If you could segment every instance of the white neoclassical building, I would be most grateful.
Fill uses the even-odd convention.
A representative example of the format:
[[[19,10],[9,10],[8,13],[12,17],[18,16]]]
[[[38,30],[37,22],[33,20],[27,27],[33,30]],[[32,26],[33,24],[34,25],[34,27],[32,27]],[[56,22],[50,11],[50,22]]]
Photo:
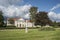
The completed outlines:
[[[7,26],[12,25],[16,26],[17,27],[27,27],[25,26],[29,27],[33,27],[34,26],[34,22],[33,24],[30,20],[26,20],[22,18],[12,18],[13,21],[14,19],[14,24],[12,24],[9,22],[10,18],[8,18],[7,21]]]

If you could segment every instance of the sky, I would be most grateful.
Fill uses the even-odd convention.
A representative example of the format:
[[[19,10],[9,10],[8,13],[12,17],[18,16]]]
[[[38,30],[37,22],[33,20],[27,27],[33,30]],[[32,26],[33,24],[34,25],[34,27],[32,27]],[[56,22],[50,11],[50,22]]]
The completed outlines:
[[[22,17],[27,19],[31,18],[29,16],[30,12],[29,14],[29,9],[33,6],[38,7],[38,11],[43,11],[48,12],[48,17],[53,21],[55,21],[60,22],[60,0],[0,0],[0,10],[2,10],[4,14],[3,15],[7,17]]]

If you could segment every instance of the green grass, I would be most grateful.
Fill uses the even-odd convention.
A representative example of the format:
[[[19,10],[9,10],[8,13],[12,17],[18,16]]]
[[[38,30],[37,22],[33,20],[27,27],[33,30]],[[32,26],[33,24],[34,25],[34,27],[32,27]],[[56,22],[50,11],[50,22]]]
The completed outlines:
[[[4,30],[0,30],[0,40],[60,40],[60,29],[56,29],[55,31],[38,31],[38,29],[29,29],[27,34],[26,32],[25,34],[25,30],[23,29],[6,29]]]

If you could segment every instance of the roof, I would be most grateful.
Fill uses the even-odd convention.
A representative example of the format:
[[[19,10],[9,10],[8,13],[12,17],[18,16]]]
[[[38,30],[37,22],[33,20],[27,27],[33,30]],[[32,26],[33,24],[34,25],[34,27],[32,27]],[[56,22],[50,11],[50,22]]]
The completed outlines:
[[[18,18],[7,18],[7,20],[15,20],[13,21],[20,19]]]
[[[31,22],[31,20],[29,20],[21,18],[7,18],[7,20],[12,20],[16,21],[16,20],[20,21],[20,20],[24,21]]]

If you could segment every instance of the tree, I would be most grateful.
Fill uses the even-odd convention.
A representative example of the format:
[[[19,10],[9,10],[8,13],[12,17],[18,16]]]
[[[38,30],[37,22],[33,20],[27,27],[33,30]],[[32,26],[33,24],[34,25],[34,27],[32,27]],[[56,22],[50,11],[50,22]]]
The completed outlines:
[[[51,25],[52,22],[49,18],[47,14],[49,13],[46,12],[40,12],[36,14],[36,18],[35,25],[39,25],[43,26],[47,25]]]
[[[30,13],[30,20],[33,22],[35,22],[35,16],[37,12],[37,7],[31,7],[29,11]]]
[[[8,20],[10,24],[14,24],[14,20],[15,19],[11,18]]]
[[[4,12],[0,11],[0,27],[3,27],[4,23],[4,20],[3,13]]]

